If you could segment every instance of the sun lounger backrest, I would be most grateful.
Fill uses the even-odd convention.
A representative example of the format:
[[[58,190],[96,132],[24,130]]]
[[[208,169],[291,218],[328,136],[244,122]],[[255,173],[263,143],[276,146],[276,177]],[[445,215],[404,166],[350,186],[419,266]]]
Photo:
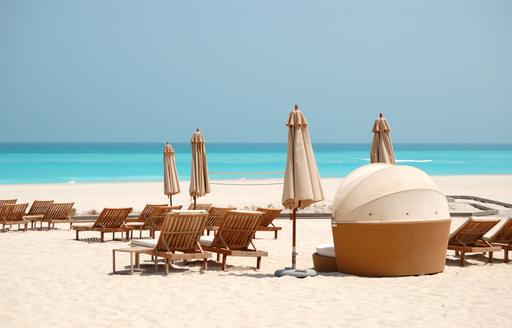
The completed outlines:
[[[206,228],[207,227],[219,226],[221,222],[224,218],[228,211],[236,209],[237,208],[229,207],[218,207],[212,206],[208,211],[208,219],[206,224]]]
[[[256,231],[262,212],[254,211],[248,211],[230,210],[222,221],[212,243],[212,247],[228,248],[232,250],[244,250],[248,248]]]
[[[25,204],[9,204],[3,205],[0,209],[0,222],[7,222],[12,221],[10,222],[19,221],[23,221],[23,217],[25,214],[26,208],[28,207],[28,203],[23,203]]]
[[[47,212],[50,207],[50,205],[54,202],[53,200],[45,201],[34,200],[29,210],[28,215],[43,215]]]
[[[200,204],[201,203],[197,203],[195,209],[193,203],[189,204],[188,210],[203,210],[208,211],[212,206],[212,204],[208,204],[204,203]]]
[[[0,200],[0,209],[3,205],[16,204],[17,200],[18,199],[13,199],[9,200]]]
[[[258,211],[263,213],[260,219],[258,226],[265,227],[269,226],[273,221],[275,219],[281,214],[282,210],[283,209],[269,208],[257,208],[257,212]]]
[[[471,218],[466,221],[457,229],[452,233],[450,235],[449,244],[464,244],[470,246],[483,239],[483,236],[497,224],[501,220],[497,219],[481,219]]]
[[[43,219],[60,220],[66,220],[68,219],[74,203],[52,203],[47,211],[44,215]]]
[[[201,210],[191,210],[187,211],[174,211],[169,213],[165,216],[160,235],[156,248],[160,251],[183,251],[196,249],[198,244],[199,239],[204,230],[205,224],[208,217],[208,212]]]
[[[500,227],[496,233],[489,238],[489,242],[511,243],[512,243],[512,218],[509,218],[505,220],[504,224]]]
[[[156,207],[164,207],[168,205],[169,204],[147,204],[142,211],[139,216],[141,218],[147,218],[151,213],[154,209]]]
[[[125,220],[128,216],[132,209],[133,208],[104,208],[95,222],[93,226],[95,228],[116,228],[123,227]]]
[[[163,223],[164,218],[167,213],[173,210],[177,210],[181,208],[181,206],[156,206],[150,214],[144,219],[145,221],[144,225],[149,226],[161,226]]]

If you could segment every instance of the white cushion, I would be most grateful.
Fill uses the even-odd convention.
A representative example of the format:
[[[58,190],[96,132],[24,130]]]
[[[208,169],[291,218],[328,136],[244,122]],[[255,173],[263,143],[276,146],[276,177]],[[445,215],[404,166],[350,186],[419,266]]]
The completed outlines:
[[[132,239],[131,241],[131,245],[134,246],[139,246],[151,248],[155,248],[157,244],[157,240],[155,239]]]
[[[334,244],[330,243],[325,243],[323,244],[317,245],[316,250],[319,255],[329,257],[336,257],[335,251]]]
[[[199,242],[201,245],[210,246],[212,243],[214,239],[214,236],[201,236]]]

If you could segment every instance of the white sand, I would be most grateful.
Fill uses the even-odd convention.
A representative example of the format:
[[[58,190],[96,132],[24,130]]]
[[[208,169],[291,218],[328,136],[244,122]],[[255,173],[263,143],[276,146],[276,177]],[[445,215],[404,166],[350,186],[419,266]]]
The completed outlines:
[[[269,257],[263,259],[261,271],[257,272],[247,267],[255,265],[255,259],[228,258],[228,272],[223,272],[211,261],[207,272],[200,273],[198,265],[180,266],[167,277],[161,273],[154,273],[149,266],[144,274],[111,276],[111,249],[125,246],[123,242],[90,243],[73,240],[75,234],[62,225],[59,230],[0,233],[1,264],[0,327],[180,327],[184,326],[221,327],[429,327],[506,327],[512,320],[512,312],[509,305],[512,293],[512,264],[502,264],[503,253],[495,254],[497,264],[486,265],[481,255],[467,256],[468,266],[461,268],[453,256],[448,256],[445,273],[430,276],[391,278],[367,278],[335,274],[323,275],[302,280],[293,278],[274,278],[272,272],[290,263],[290,220],[283,219],[276,223],[284,228],[278,240],[257,238],[256,246],[269,252]],[[61,201],[75,200],[79,209],[129,205],[139,208],[148,201],[163,201],[160,183],[117,184],[33,185],[1,186],[0,198],[18,197],[20,201],[51,198]],[[446,193],[470,194],[512,202],[512,176],[507,176],[437,177],[436,180]],[[281,186],[243,187],[214,186],[213,193],[204,200],[222,204],[245,205],[279,203]],[[331,240],[330,220],[323,219],[298,221],[299,267],[311,267],[314,245]],[[329,200],[333,196],[338,180],[329,178],[323,183]],[[118,270],[129,264],[127,254],[118,256]],[[180,196],[176,203],[188,203],[188,197]],[[454,219],[452,229],[464,220]],[[258,237],[272,237],[271,233],[261,233]],[[82,237],[95,237],[94,233],[84,233]]]

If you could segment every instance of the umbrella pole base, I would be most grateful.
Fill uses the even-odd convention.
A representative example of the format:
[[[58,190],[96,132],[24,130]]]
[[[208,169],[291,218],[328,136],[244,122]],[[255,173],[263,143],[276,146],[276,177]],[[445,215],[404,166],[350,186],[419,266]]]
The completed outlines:
[[[316,271],[312,269],[308,269],[302,270],[290,268],[284,268],[286,269],[276,270],[274,274],[276,277],[291,276],[298,278],[303,278],[316,276],[317,272]]]

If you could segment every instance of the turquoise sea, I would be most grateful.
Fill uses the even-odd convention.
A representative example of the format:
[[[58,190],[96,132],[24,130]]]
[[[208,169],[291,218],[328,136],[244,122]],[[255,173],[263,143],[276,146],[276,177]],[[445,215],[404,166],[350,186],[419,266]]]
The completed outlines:
[[[161,181],[163,172],[162,163],[162,143],[0,143],[0,184],[37,183],[66,183],[132,181]],[[512,174],[512,144],[395,144],[397,163],[418,167],[433,175],[498,174]],[[207,148],[207,155],[211,179],[245,179],[282,178],[286,159],[286,144],[270,143],[208,143]],[[369,163],[369,144],[348,144],[321,143],[313,145],[321,177],[338,177],[345,176],[356,167]],[[190,172],[190,145],[186,143],[174,144],[179,177],[188,180]]]

